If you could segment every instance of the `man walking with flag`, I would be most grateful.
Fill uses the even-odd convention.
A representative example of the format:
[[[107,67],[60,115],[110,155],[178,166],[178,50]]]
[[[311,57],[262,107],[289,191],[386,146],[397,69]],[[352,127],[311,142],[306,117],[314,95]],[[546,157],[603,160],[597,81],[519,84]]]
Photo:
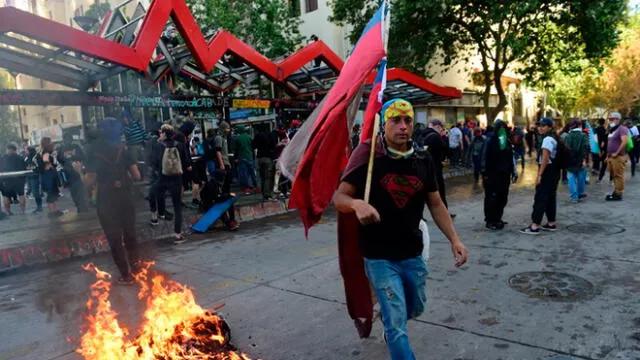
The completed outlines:
[[[467,260],[467,250],[459,239],[448,211],[439,194],[432,161],[428,154],[415,151],[411,140],[414,126],[414,111],[411,104],[401,98],[386,102],[381,113],[382,132],[380,141],[376,141],[376,152],[372,170],[367,164],[371,150],[371,139],[360,145],[352,155],[334,200],[338,212],[355,215],[360,224],[358,241],[360,252],[364,258],[365,271],[379,302],[387,343],[392,360],[415,359],[407,334],[407,320],[417,317],[424,312],[427,299],[425,289],[428,272],[423,257],[423,238],[419,226],[426,203],[436,224],[450,241],[456,266],[462,266]],[[365,187],[370,180],[370,202],[364,201],[367,197]]]

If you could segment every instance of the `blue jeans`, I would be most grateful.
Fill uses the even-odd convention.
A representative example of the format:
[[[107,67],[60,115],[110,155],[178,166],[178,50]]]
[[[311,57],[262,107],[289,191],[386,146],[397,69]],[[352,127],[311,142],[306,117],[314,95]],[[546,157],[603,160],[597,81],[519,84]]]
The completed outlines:
[[[36,203],[37,209],[42,209],[42,191],[41,186],[40,175],[36,175],[34,176],[28,177],[28,185],[31,192],[34,197]]]
[[[255,166],[253,160],[245,159],[241,159],[238,164],[238,174],[240,183],[243,188],[254,188],[258,187],[258,183],[255,170]]]
[[[567,176],[570,195],[571,199],[577,201],[580,197],[585,195],[586,179],[587,172],[586,169],[582,169],[576,173],[572,172],[567,172]]]
[[[214,161],[207,161],[206,163],[207,171],[209,175],[209,176],[212,180],[214,177],[215,172],[216,168],[216,162]]]
[[[421,256],[411,259],[394,262],[386,260],[365,259],[365,270],[378,299],[380,305],[382,318],[389,351],[392,360],[416,360],[415,356],[409,342],[407,334],[407,320],[418,317],[424,312],[427,299],[425,290],[428,271]]]

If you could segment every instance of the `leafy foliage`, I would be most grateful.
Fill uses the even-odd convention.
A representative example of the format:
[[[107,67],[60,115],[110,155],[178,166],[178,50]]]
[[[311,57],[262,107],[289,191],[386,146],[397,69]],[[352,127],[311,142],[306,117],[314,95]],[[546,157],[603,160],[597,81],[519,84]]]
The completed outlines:
[[[425,71],[426,64],[437,54],[445,68],[462,61],[468,61],[472,56],[479,55],[482,66],[481,73],[485,88],[482,92],[488,119],[492,120],[508,104],[502,82],[502,76],[509,67],[522,75],[530,83],[539,84],[549,81],[557,71],[580,71],[575,68],[565,68],[562,64],[574,64],[581,59],[590,59],[595,61],[608,55],[618,42],[618,24],[624,20],[626,15],[626,0],[506,0],[498,2],[489,0],[392,0],[392,20],[389,47],[391,65],[410,68],[415,71]],[[355,27],[350,35],[352,42],[356,39],[379,2],[375,0],[332,0],[333,21],[339,24],[351,24]],[[489,108],[490,88],[494,86],[499,96],[499,102],[496,108]]]
[[[219,30],[223,29],[229,31],[235,36],[244,41],[269,58],[291,54],[301,43],[303,39],[299,31],[300,20],[287,0],[188,0],[187,3],[200,25],[209,24],[209,28],[205,29],[205,33],[210,35]]]
[[[89,7],[85,13],[85,16],[87,16],[102,20],[107,13],[111,10],[111,6],[109,2],[103,2],[101,3],[92,3]],[[90,29],[90,33],[91,32],[95,33],[100,27],[100,23],[98,22]]]
[[[19,131],[19,127],[18,114],[9,106],[0,106],[0,146],[4,147],[6,145],[12,142],[16,142],[20,140]],[[13,80],[6,72],[0,71],[0,90],[7,89],[12,89],[16,87],[13,84]]]

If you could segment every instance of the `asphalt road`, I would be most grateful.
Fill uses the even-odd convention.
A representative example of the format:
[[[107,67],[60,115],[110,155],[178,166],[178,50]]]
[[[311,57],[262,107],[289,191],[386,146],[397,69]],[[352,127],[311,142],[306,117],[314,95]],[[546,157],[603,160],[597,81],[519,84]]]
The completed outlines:
[[[638,232],[640,201],[639,179],[629,180],[624,202],[606,203],[602,200],[611,187],[607,184],[589,186],[590,200],[580,204],[569,204],[565,187],[561,186],[559,209],[559,231],[534,237],[517,233],[529,221],[533,196],[531,182],[535,169],[529,167],[512,191],[505,218],[510,224],[502,232],[489,232],[482,224],[482,189],[469,183],[468,179],[456,179],[452,186],[450,201],[458,231],[471,252],[469,264],[455,270],[448,244],[431,223],[430,233],[432,238],[427,312],[409,324],[410,338],[418,359],[504,359],[640,359],[640,246]],[[159,243],[145,249],[145,253],[157,261],[156,269],[194,288],[198,302],[204,307],[226,304],[221,311],[231,325],[234,343],[252,357],[267,360],[333,359],[374,360],[389,358],[381,338],[381,325],[377,322],[371,339],[360,340],[345,309],[342,284],[337,262],[335,217],[330,213],[306,241],[296,214],[244,224],[238,233],[218,233],[177,246]],[[94,277],[81,269],[81,264],[92,261],[109,270],[115,270],[109,255],[101,255],[80,261],[66,262],[48,267],[0,275],[0,360],[26,360],[81,359],[74,351],[80,334],[88,288]],[[136,288],[119,286],[112,292],[112,301],[124,323],[135,326],[142,307],[136,300]],[[538,287],[552,296],[530,296],[511,288],[510,282],[525,291]],[[540,278],[528,272],[541,272],[552,275],[550,282],[539,285]],[[558,277],[557,273],[574,275],[587,282],[576,282]]]

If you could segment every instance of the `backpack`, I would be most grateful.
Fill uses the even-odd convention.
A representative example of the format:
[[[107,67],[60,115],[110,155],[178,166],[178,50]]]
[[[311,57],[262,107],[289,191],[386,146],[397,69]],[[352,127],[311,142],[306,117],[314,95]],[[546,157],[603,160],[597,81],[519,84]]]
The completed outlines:
[[[100,153],[95,153],[95,158],[108,165],[102,167],[100,166],[96,167],[104,169],[109,168],[113,171],[104,172],[99,174],[99,178],[100,184],[113,184],[112,189],[120,189],[127,188],[128,183],[130,181],[125,168],[121,166],[121,161],[124,150],[123,146],[119,146],[116,151],[115,161],[113,160],[113,156]]]
[[[162,157],[162,174],[166,176],[178,176],[183,174],[181,159],[179,150],[175,141],[174,140],[172,146],[166,146]]]
[[[572,131],[567,139],[572,136],[579,137],[579,140],[575,141],[574,142],[572,138],[571,144],[575,146],[571,147],[567,146],[568,151],[569,150],[567,167],[578,167],[582,164],[583,160],[582,153],[582,149],[584,145],[585,138],[582,132],[578,133],[573,133]]]
[[[472,148],[472,155],[475,156],[480,156],[484,147],[485,141],[486,141],[484,137],[475,137],[473,141],[471,146]]]
[[[553,160],[553,164],[559,169],[566,170],[569,165],[571,150],[566,144],[560,137],[554,135],[554,139],[557,141],[557,145],[556,156]]]

